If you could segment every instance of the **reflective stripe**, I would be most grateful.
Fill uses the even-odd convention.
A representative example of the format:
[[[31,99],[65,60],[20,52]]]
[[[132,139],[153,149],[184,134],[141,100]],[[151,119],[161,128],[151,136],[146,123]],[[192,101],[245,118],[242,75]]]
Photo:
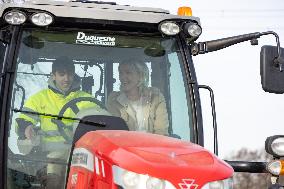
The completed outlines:
[[[61,136],[62,136],[58,130],[54,130],[46,131],[40,130],[38,133],[41,135],[48,137]]]
[[[39,115],[34,115],[36,114],[22,112],[22,114],[31,118],[37,122],[39,122],[40,118],[39,119]],[[25,111],[36,112],[34,110],[26,107],[22,107],[24,108],[21,110]]]

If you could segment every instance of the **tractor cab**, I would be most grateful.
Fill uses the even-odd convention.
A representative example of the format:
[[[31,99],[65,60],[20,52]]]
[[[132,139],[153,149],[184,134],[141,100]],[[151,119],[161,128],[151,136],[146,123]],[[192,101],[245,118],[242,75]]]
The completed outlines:
[[[76,133],[81,124],[86,125],[82,128],[94,127],[89,130],[126,130],[151,134],[202,145],[203,143],[201,121],[196,114],[199,112],[198,97],[194,88],[194,72],[186,43],[186,36],[192,40],[198,37],[187,34],[179,36],[175,34],[180,33],[180,27],[195,27],[201,32],[198,18],[172,15],[161,9],[141,8],[98,3],[66,2],[26,2],[20,4],[6,3],[1,6],[1,45],[2,59],[1,100],[3,128],[6,134],[5,142],[1,144],[6,151],[2,152],[3,162],[3,174],[2,185],[6,188],[49,188],[56,183],[49,175],[57,175],[61,182],[56,184],[55,188],[63,188],[70,168],[70,158],[75,145],[73,138],[75,132],[76,140],[81,138]],[[71,80],[64,76],[65,68],[62,68],[63,74],[54,70],[54,64],[64,64],[66,68],[74,66],[74,73]],[[138,98],[131,100],[127,95],[132,88],[138,88]],[[75,90],[65,91],[61,87],[75,84],[79,87]],[[150,21],[144,17],[151,17]]]
[[[256,33],[209,42],[195,43],[201,33],[200,18],[193,17],[189,8],[184,7],[179,10],[180,15],[173,15],[164,9],[145,8],[117,5],[113,3],[78,1],[65,2],[55,1],[9,1],[0,5],[0,75],[1,141],[0,148],[0,186],[5,189],[61,189],[65,188],[80,189],[87,188],[104,189],[146,189],[203,188],[203,189],[224,188],[231,189],[233,170],[231,166],[216,156],[218,151],[216,136],[214,142],[216,155],[203,148],[203,133],[199,89],[191,56],[221,49],[246,40],[255,40],[266,33]],[[271,62],[271,56],[265,56],[266,63]],[[264,168],[260,167],[257,172],[264,172]]]

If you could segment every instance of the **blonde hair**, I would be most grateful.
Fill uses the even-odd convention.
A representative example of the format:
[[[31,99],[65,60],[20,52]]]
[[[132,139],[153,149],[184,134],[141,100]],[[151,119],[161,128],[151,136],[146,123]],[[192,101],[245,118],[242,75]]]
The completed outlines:
[[[135,60],[136,61],[128,61],[132,63],[125,62],[121,62],[119,65],[119,66],[123,64],[124,65],[126,65],[130,67],[130,69],[136,71],[141,77],[138,86],[140,93],[146,87],[148,87],[149,83],[149,70],[146,64],[146,63]]]

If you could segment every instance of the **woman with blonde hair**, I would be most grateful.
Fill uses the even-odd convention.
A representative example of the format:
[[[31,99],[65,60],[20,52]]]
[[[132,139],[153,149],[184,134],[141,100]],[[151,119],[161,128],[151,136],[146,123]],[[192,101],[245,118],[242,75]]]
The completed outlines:
[[[121,83],[119,92],[113,92],[109,95],[107,103],[107,108],[109,112],[116,116],[120,117],[125,120],[130,130],[134,130],[138,131],[156,133],[154,134],[168,135],[168,129],[169,125],[168,116],[166,105],[164,97],[158,89],[154,87],[148,87],[149,79],[149,72],[148,68],[146,64],[142,62],[135,61],[130,63],[120,63],[118,68],[119,72],[119,79]]]

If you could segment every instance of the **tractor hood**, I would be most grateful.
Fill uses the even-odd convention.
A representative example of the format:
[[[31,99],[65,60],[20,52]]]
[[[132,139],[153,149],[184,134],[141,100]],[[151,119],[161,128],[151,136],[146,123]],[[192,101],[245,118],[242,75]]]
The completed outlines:
[[[88,149],[94,153],[99,155],[112,164],[127,170],[142,174],[148,175],[167,180],[174,184],[183,182],[183,180],[188,179],[194,180],[195,184],[202,185],[211,181],[224,179],[232,176],[233,170],[228,164],[218,158],[213,154],[201,147],[195,144],[170,137],[147,133],[132,131],[94,131],[86,134],[76,143],[76,147],[83,147]]]

